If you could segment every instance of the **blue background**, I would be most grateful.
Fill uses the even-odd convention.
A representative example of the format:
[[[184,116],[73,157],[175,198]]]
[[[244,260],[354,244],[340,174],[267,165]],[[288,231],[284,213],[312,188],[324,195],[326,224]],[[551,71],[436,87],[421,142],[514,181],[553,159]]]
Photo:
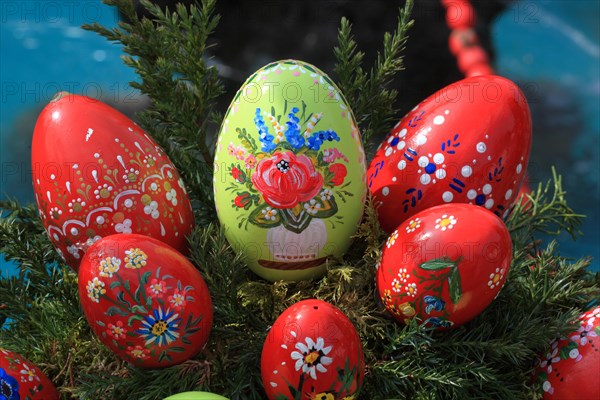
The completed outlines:
[[[600,2],[593,0],[570,1],[527,1],[514,4],[499,17],[493,27],[493,39],[496,50],[496,68],[499,73],[519,83],[526,91],[534,117],[534,144],[529,170],[533,186],[550,177],[550,166],[555,165],[563,177],[570,204],[577,212],[589,215],[582,228],[584,236],[575,243],[566,235],[560,237],[560,248],[563,254],[571,257],[594,256],[593,270],[600,270],[599,226],[600,222],[600,43],[599,36]],[[91,32],[80,30],[80,24],[95,22],[114,27],[118,19],[113,9],[94,0],[76,2],[34,1],[1,2],[0,51],[0,79],[2,87],[0,107],[0,195],[8,195],[26,202],[33,201],[28,163],[22,162],[22,155],[30,151],[29,137],[23,139],[18,133],[25,122],[31,124],[41,109],[57,91],[64,90],[93,97],[117,101],[131,100],[136,94],[127,84],[136,78],[135,73],[122,64],[120,47]],[[0,259],[2,272],[14,273],[14,267]]]

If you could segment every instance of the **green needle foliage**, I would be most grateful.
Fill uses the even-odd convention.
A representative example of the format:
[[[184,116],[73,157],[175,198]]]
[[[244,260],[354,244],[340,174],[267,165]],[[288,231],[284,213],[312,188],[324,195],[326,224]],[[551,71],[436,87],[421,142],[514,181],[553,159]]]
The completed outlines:
[[[351,33],[351,24],[346,18],[342,18],[338,36],[338,45],[333,49],[337,62],[335,70],[339,78],[338,86],[345,95],[354,112],[366,147],[368,148],[369,141],[373,134],[389,131],[396,117],[394,105],[398,92],[390,87],[394,78],[403,67],[402,53],[408,38],[407,33],[414,21],[410,20],[413,4],[413,0],[407,0],[404,8],[399,10],[398,22],[395,31],[384,35],[384,43],[383,54],[378,53],[375,65],[369,71],[365,71],[362,66],[364,53],[357,49],[357,45]]]
[[[414,321],[405,327],[395,322],[378,301],[374,288],[375,269],[385,237],[379,226],[374,206],[369,202],[351,250],[344,258],[334,261],[322,279],[295,283],[267,283],[249,272],[241,255],[234,254],[217,222],[212,200],[210,125],[220,122],[214,101],[222,90],[215,71],[205,64],[206,39],[217,23],[213,1],[164,13],[149,2],[144,2],[154,19],[138,19],[128,0],[109,0],[131,20],[110,31],[98,25],[87,27],[124,46],[126,63],[136,69],[142,81],[131,84],[150,96],[153,105],[139,117],[144,128],[162,144],[185,178],[194,204],[197,226],[189,238],[192,259],[209,286],[214,306],[214,325],[209,343],[201,354],[175,367],[152,370],[137,369],[118,359],[98,341],[85,321],[79,304],[76,275],[68,269],[50,244],[34,206],[22,206],[12,200],[0,201],[0,252],[20,267],[18,276],[0,278],[0,346],[18,352],[40,366],[59,388],[64,398],[154,400],[187,390],[208,390],[236,400],[264,399],[259,367],[262,347],[269,328],[284,309],[302,299],[318,298],[335,304],[352,320],[363,342],[367,367],[361,399],[468,399],[483,398],[516,399],[539,398],[539,389],[532,385],[531,375],[536,357],[548,347],[551,340],[575,329],[571,322],[600,298],[600,277],[585,270],[590,260],[569,260],[560,256],[556,241],[544,246],[535,238],[541,234],[576,233],[582,217],[568,208],[559,175],[518,202],[506,222],[515,246],[509,278],[497,299],[479,316],[464,326],[443,333],[424,328]],[[397,30],[384,38],[384,50],[369,73],[362,70],[362,54],[355,46],[347,20],[342,20],[336,53],[338,81],[357,116],[366,140],[396,118],[391,106],[397,93],[387,87],[402,65],[401,53],[409,26],[410,2],[400,12]]]
[[[205,53],[208,47],[207,40],[218,24],[219,16],[214,14],[215,1],[205,1],[200,7],[192,6],[188,8],[179,4],[174,11],[162,11],[160,7],[147,0],[140,0],[154,19],[138,19],[132,1],[127,0],[105,0],[106,4],[116,6],[128,22],[119,22],[118,28],[108,29],[97,23],[82,26],[88,30],[93,30],[111,41],[121,43],[126,54],[123,58],[125,64],[135,69],[142,82],[129,82],[132,87],[149,96],[152,101],[151,108],[136,115],[141,124],[166,151],[181,173],[191,194],[191,199],[198,218],[205,220],[214,216],[213,206],[212,173],[213,156],[211,140],[215,125],[220,124],[221,116],[215,109],[215,99],[224,92],[216,68],[207,66]]]

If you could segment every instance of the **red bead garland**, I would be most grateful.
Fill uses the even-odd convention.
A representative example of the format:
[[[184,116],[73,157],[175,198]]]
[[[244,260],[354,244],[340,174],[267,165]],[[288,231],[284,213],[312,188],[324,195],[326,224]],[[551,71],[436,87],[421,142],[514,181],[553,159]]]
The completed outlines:
[[[451,31],[449,38],[449,46],[450,52],[456,56],[459,69],[466,77],[495,74],[490,64],[489,58],[483,47],[479,44],[479,40],[476,32],[474,28],[476,21],[476,15],[475,10],[469,0],[441,0],[442,5],[446,8],[446,22]]]
[[[449,50],[457,59],[457,64],[460,71],[467,77],[490,75],[494,75],[495,71],[491,65],[490,60],[484,48],[480,45],[478,36],[474,28],[476,23],[476,12],[469,0],[441,0],[442,5],[446,10],[446,22],[451,31],[449,38]],[[530,194],[531,190],[525,182],[521,188],[521,194]]]

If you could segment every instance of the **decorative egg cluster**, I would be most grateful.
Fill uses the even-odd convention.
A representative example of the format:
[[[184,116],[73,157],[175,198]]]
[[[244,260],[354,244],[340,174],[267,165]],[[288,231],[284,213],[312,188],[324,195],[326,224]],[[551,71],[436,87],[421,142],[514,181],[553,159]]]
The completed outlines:
[[[60,396],[53,384],[39,368],[24,358],[17,354],[8,350],[0,348],[0,398],[8,400],[59,400]]]
[[[261,360],[261,372],[264,389],[269,400],[290,399],[310,400],[315,399],[355,399],[359,392],[364,378],[364,354],[359,336],[349,319],[337,308],[330,304],[320,300],[311,299],[298,302],[284,311],[274,323],[264,343]]]
[[[137,366],[150,368],[170,366],[185,361],[198,353],[207,342],[212,325],[212,303],[208,289],[198,270],[182,255],[169,246],[154,238],[133,234],[119,234],[102,238],[91,246],[85,254],[81,263],[78,278],[80,300],[87,320],[98,338],[119,357]]]
[[[32,145],[33,186],[40,216],[51,240],[68,264],[76,271],[86,249],[101,237],[118,233],[137,233],[155,237],[183,252],[187,252],[187,237],[194,225],[193,214],[183,181],[163,150],[135,123],[114,109],[94,99],[61,92],[42,111],[36,123]]]
[[[512,242],[508,231],[500,218],[483,208],[466,204],[448,204],[430,208],[413,215],[410,220],[403,222],[389,237],[383,249],[382,258],[377,271],[377,287],[380,298],[388,311],[398,320],[405,322],[415,317],[427,325],[444,328],[462,325],[480,314],[497,296],[507,277],[512,257]]]
[[[537,380],[543,391],[543,398],[547,400],[557,399],[566,400],[595,399],[600,398],[600,342],[600,307],[596,307],[581,315],[577,321],[577,329],[566,338],[557,339],[552,342],[549,349],[538,361],[536,372]]]
[[[523,94],[513,82],[497,76],[480,76],[464,79],[437,92],[418,105],[399,122],[379,148],[367,172],[369,189],[375,199],[382,227],[390,234],[398,225],[420,211],[433,206],[448,203],[467,203],[482,206],[500,216],[506,216],[517,195],[528,160],[531,143],[531,120],[528,106]]]
[[[531,130],[529,110],[522,94],[512,82],[496,76],[470,78],[451,85],[425,100],[400,121],[381,145],[367,173],[360,133],[349,105],[330,78],[314,66],[293,59],[268,64],[248,78],[231,102],[218,137],[214,168],[214,190],[217,213],[232,248],[244,254],[252,271],[269,281],[310,279],[323,275],[328,258],[344,255],[361,219],[368,186],[377,203],[380,222],[389,235],[377,272],[377,289],[384,306],[402,323],[416,317],[427,325],[444,328],[462,325],[481,313],[498,294],[508,276],[513,244],[500,216],[505,216],[516,196],[528,160]],[[41,217],[52,242],[78,275],[79,294],[85,317],[99,339],[119,357],[139,367],[154,368],[178,364],[198,354],[208,341],[213,319],[210,293],[198,270],[185,257],[186,237],[193,227],[193,213],[181,179],[165,154],[144,131],[124,116],[96,100],[61,93],[43,110],[36,125],[32,151],[34,187]],[[334,305],[315,299],[301,301],[286,309],[274,323],[264,343],[261,359],[261,376],[268,399],[322,400],[356,399],[363,383],[365,363],[361,340],[350,320]],[[225,399],[217,394],[187,391],[167,398],[174,400]],[[17,381],[2,371],[2,390],[20,391]],[[594,311],[582,325],[589,343],[598,330],[588,330],[597,316]],[[543,389],[559,387],[548,374]],[[33,381],[31,370],[24,367],[23,383]],[[583,345],[583,332],[579,330],[579,345]]]
[[[215,158],[214,177],[215,202],[220,221],[226,231],[227,238],[236,251],[244,253],[252,270],[267,280],[299,280],[317,277],[325,271],[325,263],[329,257],[341,256],[347,249],[361,219],[366,192],[365,173],[365,155],[356,122],[348,104],[333,81],[324,73],[312,65],[294,60],[285,60],[269,64],[252,74],[238,91],[227,112],[219,134]]]

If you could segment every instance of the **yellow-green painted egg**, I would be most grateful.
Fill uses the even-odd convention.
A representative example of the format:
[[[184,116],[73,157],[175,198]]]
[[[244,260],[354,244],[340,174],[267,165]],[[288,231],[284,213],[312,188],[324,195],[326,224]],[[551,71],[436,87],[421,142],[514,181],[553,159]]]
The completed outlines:
[[[355,118],[345,98],[331,79],[316,67],[297,60],[285,60],[268,64],[249,77],[237,93],[226,114],[219,134],[215,158],[214,192],[218,216],[234,249],[245,254],[250,268],[260,276],[268,280],[301,280],[317,277],[324,273],[328,259],[342,255],[348,248],[362,216],[366,192],[365,175],[365,155]]]

